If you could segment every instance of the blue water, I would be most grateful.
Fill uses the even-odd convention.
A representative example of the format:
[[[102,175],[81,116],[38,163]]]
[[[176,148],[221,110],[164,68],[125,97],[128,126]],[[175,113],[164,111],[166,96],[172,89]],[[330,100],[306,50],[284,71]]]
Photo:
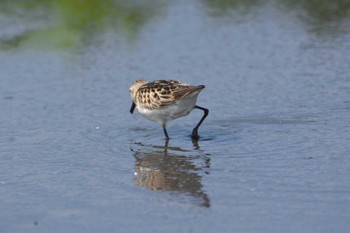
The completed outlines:
[[[249,5],[211,5],[212,1],[180,1],[175,3],[164,3],[132,35],[108,26],[105,31],[89,31],[80,42],[63,48],[55,43],[42,45],[37,35],[11,41],[26,30],[37,30],[40,39],[47,36],[45,18],[30,16],[45,13],[38,9],[24,13],[15,22],[16,11],[8,13],[0,11],[1,32],[0,75],[0,232],[333,232],[346,232],[350,227],[350,159],[350,85],[349,66],[350,36],[348,15],[338,18],[317,18],[318,10],[307,12],[301,6],[290,7],[275,3]],[[161,126],[129,112],[131,101],[128,90],[133,81],[141,78],[146,80],[175,79],[206,86],[199,96],[197,104],[211,111],[199,130],[200,140],[192,143],[190,132],[202,115],[202,111],[195,110],[188,116],[170,123],[168,130],[170,141],[166,144]]]

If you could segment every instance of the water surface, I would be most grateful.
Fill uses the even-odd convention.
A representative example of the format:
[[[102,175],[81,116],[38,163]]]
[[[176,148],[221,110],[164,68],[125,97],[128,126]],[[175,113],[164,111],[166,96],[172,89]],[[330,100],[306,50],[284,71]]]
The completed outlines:
[[[348,180],[350,169],[350,84],[349,71],[350,57],[349,4],[345,1],[319,1],[318,5],[310,1],[270,1],[256,3],[252,1],[151,1],[147,3],[135,1],[125,4],[120,1],[86,1],[81,5],[62,0],[4,1],[0,3],[0,103],[1,107],[0,116],[0,226],[1,232],[222,232],[344,232],[349,229],[350,187]],[[137,114],[129,115],[131,101],[128,91],[130,84],[140,78],[149,80],[164,79],[179,79],[190,83],[207,85],[198,98],[198,105],[208,108],[211,112],[199,130],[201,137],[199,141],[191,141],[190,132],[202,115],[202,111],[195,110],[188,116],[170,123],[168,130],[170,141],[166,143],[161,127]]]

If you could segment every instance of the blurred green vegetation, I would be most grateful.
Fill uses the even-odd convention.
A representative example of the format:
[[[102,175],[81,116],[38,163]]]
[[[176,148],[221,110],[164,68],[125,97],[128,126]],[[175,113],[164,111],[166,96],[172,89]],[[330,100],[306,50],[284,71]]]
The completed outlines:
[[[344,24],[345,21],[349,19],[350,13],[350,0],[271,0],[202,0],[203,4],[207,7],[209,14],[216,17],[231,17],[235,15],[237,20],[237,14],[232,14],[238,12],[242,15],[250,13],[254,14],[256,12],[253,11],[264,5],[271,4],[277,7],[277,9],[281,10],[287,13],[290,12],[301,21],[306,28],[306,30],[318,36],[325,35],[335,37],[340,34],[349,32],[348,24]]]
[[[210,15],[215,16],[225,16],[233,11],[239,11],[242,13],[249,13],[249,11],[253,8],[257,7],[260,1],[256,0],[202,0],[205,6],[206,5]]]
[[[208,8],[208,9],[217,12],[213,15],[224,16],[233,10],[249,10],[255,8],[264,4],[278,4],[279,6],[283,6],[287,9],[291,11],[299,11],[305,14],[310,20],[309,22],[318,23],[322,24],[323,23],[338,21],[349,17],[350,13],[350,0],[284,0],[201,0]]]
[[[280,2],[284,2],[287,7],[296,8],[305,12],[309,18],[311,20],[318,23],[323,24],[321,23],[335,22],[349,17],[350,13],[350,1],[348,0],[318,0],[284,0]]]
[[[119,32],[129,41],[135,41],[141,28],[151,19],[160,14],[170,1],[161,0],[43,0],[0,0],[0,18],[7,18],[4,25],[0,25],[0,48],[15,48],[23,46],[45,48],[71,48],[90,41],[109,30]],[[232,0],[198,0],[204,5],[210,15],[218,17],[226,17],[237,11],[242,14],[250,13],[253,9],[257,9],[264,4],[274,4],[287,11],[295,12],[297,17],[308,26],[321,30],[329,25],[335,27],[350,16],[350,0]],[[7,25],[13,29],[10,33],[4,33]]]
[[[111,29],[122,32],[128,40],[132,40],[136,39],[140,28],[148,21],[157,14],[161,6],[160,1],[156,0],[145,1],[129,0],[48,0],[0,0],[0,14],[22,18],[26,15],[32,15],[26,20],[39,21],[45,21],[38,27],[34,27],[9,38],[0,38],[1,46],[9,48],[22,46],[39,47],[69,48],[74,47],[102,33],[107,29]],[[41,15],[36,13],[41,11]],[[18,23],[17,19],[14,23]]]

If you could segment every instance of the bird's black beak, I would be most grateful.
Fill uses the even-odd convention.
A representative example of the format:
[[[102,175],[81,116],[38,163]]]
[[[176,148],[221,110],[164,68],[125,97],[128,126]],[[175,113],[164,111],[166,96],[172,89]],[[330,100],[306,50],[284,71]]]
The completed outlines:
[[[134,102],[133,101],[130,109],[130,112],[132,115],[136,106]]]

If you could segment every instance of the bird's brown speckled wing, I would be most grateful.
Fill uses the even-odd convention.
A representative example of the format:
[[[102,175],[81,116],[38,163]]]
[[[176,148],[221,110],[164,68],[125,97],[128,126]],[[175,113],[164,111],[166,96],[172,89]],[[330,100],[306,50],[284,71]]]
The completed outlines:
[[[158,80],[156,81],[150,82],[140,87],[137,93],[137,97],[139,104],[146,108],[151,110],[167,106],[172,104],[175,100],[180,99],[197,90],[203,89],[205,87],[202,85],[195,86],[187,84],[174,80]]]

